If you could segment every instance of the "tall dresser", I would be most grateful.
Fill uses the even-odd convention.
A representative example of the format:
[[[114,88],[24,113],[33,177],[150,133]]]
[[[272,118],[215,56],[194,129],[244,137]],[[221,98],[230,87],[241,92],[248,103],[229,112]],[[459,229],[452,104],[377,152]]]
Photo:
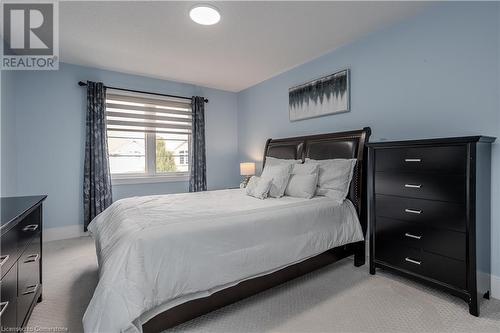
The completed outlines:
[[[373,143],[369,144],[368,162],[369,174],[368,181],[370,236],[370,273],[375,274],[376,268],[387,269],[432,285],[468,301],[470,314],[479,316],[479,302],[483,297],[489,299],[491,242],[490,222],[491,162],[491,144],[495,139],[490,137],[474,136],[466,137]]]
[[[0,287],[0,322],[2,331],[9,331],[13,328],[20,328],[26,326],[31,312],[37,301],[41,301],[42,287],[42,203],[46,196],[29,196],[25,197],[6,197],[0,198],[1,221],[0,230],[0,270],[1,274]]]

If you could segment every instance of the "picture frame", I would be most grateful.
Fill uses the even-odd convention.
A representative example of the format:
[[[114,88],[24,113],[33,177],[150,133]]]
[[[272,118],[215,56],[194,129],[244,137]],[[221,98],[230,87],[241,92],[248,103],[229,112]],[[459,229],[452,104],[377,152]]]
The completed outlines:
[[[289,88],[289,119],[291,122],[335,114],[350,112],[350,69],[346,68],[329,75]]]

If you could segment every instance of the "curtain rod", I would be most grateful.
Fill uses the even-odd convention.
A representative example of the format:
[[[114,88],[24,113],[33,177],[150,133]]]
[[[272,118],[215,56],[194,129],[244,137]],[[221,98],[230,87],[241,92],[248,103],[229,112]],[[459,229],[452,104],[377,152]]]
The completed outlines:
[[[137,93],[141,93],[153,95],[169,97],[183,99],[191,100],[191,98],[189,97],[174,95],[165,94],[136,90],[121,88],[113,87],[109,86],[105,86],[105,88],[107,88],[117,90],[132,92]],[[87,86],[87,83],[79,80],[78,85],[81,86]],[[208,104],[209,100],[205,98],[204,100],[206,104],[207,102]]]

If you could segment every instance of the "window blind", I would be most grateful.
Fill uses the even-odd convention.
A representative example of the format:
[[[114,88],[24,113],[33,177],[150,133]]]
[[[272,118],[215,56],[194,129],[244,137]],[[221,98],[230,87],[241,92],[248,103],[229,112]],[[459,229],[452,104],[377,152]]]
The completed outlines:
[[[192,125],[191,112],[191,103],[187,99],[186,101],[163,98],[151,95],[134,95],[122,94],[115,92],[108,92],[106,95],[106,109],[107,127],[108,131],[120,131],[150,133],[181,134],[191,134]]]

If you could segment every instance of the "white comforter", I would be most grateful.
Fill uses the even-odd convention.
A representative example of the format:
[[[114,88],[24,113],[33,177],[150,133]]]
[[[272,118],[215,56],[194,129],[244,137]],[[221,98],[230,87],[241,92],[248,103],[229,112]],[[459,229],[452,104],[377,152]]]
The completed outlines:
[[[247,279],[272,272],[340,245],[363,240],[362,230],[352,203],[347,200],[340,206],[327,197],[316,197],[310,200],[289,197],[261,200],[246,196],[240,189],[156,196],[136,197],[117,201],[92,221],[88,228],[95,239],[101,278],[83,318],[84,332],[140,332],[142,323],[159,313],[189,300],[204,297]]]

